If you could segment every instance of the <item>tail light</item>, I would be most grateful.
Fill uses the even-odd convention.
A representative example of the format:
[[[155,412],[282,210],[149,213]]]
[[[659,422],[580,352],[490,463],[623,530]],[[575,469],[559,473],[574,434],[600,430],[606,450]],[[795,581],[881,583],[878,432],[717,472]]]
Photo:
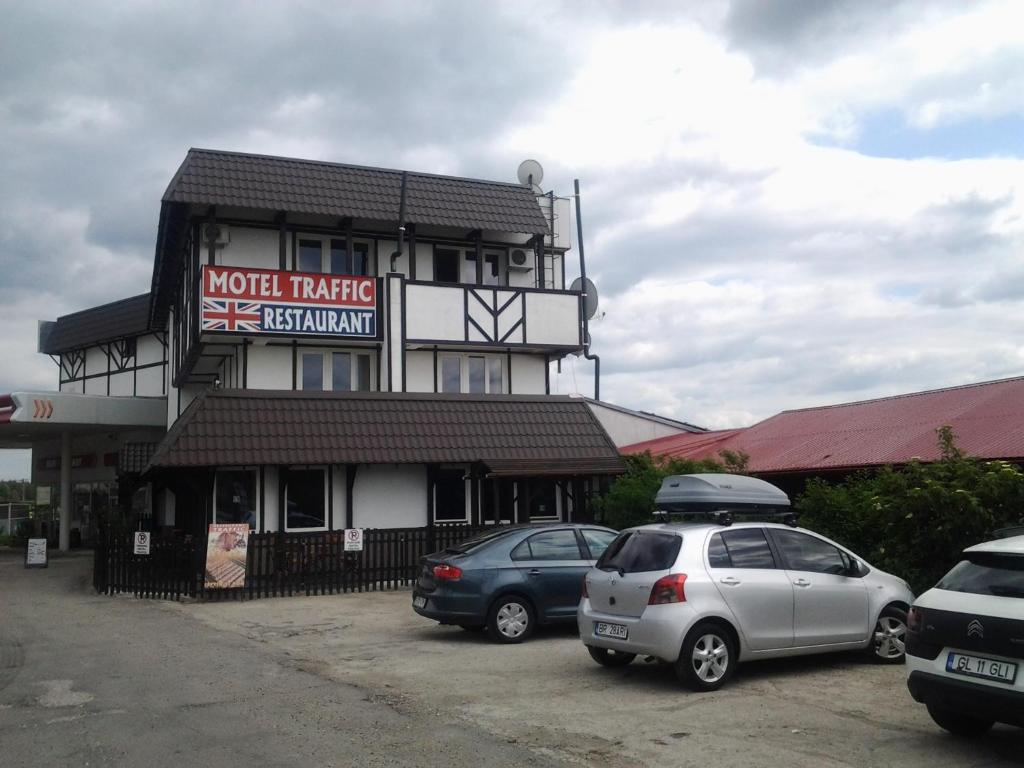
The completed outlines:
[[[907,629],[911,632],[919,632],[922,624],[923,615],[921,610],[916,607],[911,607],[907,615]]]
[[[686,598],[684,588],[687,574],[670,574],[659,579],[652,588],[648,604],[652,605],[685,602]]]
[[[582,583],[582,598],[589,598],[586,575],[584,577]]]
[[[448,564],[440,564],[434,566],[433,571],[435,578],[442,580],[454,581],[460,579],[462,575],[462,569],[456,566]]]

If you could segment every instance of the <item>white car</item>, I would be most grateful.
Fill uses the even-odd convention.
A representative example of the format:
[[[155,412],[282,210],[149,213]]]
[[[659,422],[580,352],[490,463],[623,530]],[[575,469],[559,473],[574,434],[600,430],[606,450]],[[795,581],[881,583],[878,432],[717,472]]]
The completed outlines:
[[[722,687],[741,661],[859,649],[871,652],[879,662],[903,662],[906,614],[914,595],[904,580],[872,567],[844,547],[816,533],[787,525],[767,523],[714,524],[704,522],[648,525],[623,531],[611,544],[586,577],[577,616],[581,639],[597,663],[612,667],[630,663],[636,655],[651,656],[674,665],[678,676],[695,690],[708,691]]]
[[[909,613],[907,652],[908,687],[915,700],[926,705],[933,720],[942,728],[960,736],[981,736],[997,722],[1024,727],[1024,535],[972,546],[964,551],[962,560],[932,588],[916,599]]]

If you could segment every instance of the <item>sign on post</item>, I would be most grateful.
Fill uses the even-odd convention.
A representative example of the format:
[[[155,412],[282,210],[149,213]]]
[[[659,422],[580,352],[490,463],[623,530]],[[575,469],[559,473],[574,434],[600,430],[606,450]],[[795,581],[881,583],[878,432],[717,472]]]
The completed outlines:
[[[150,555],[150,550],[151,535],[149,532],[141,531],[137,531],[134,535],[134,555]]]
[[[48,567],[48,560],[47,539],[43,538],[30,538],[27,545],[25,563],[26,568],[34,567],[41,568]]]
[[[345,529],[344,551],[363,551],[363,529]]]
[[[48,486],[38,486],[36,489],[36,504],[40,506],[48,506],[51,502],[51,488]]]

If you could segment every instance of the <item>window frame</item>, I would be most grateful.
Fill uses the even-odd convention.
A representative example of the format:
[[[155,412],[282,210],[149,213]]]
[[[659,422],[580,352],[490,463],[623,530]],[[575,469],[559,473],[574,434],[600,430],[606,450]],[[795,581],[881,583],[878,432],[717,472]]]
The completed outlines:
[[[320,244],[320,270],[315,274],[376,277],[376,266],[373,261],[374,255],[373,242],[364,238],[351,238],[353,252],[360,251],[365,252],[366,260],[366,272],[362,274],[352,272],[336,273],[332,271],[332,241],[340,241],[346,244],[346,260],[348,268],[352,268],[352,254],[347,254],[347,236],[343,233],[338,235],[320,234],[304,234],[300,232],[296,235],[295,246],[295,272],[305,272],[300,265],[300,253],[303,241],[311,242],[317,240]]]
[[[467,353],[446,352],[438,354],[436,389],[437,393],[454,394],[496,395],[508,394],[509,371],[505,355],[490,353]],[[458,360],[459,366],[459,386],[458,393],[444,390],[445,379],[444,372],[445,360]],[[470,387],[470,358],[481,358],[484,363],[483,378],[484,392],[471,392]],[[494,362],[500,367],[500,391],[496,392],[491,390],[491,367]]]
[[[805,531],[789,530],[771,530],[770,534],[776,551],[784,569],[795,572],[850,577],[849,571],[852,563],[855,559],[852,555],[833,543]],[[782,538],[786,535],[792,535],[803,536],[835,550],[839,555],[843,571],[839,573],[834,573],[830,571],[816,570],[794,567],[782,544]]]
[[[745,570],[783,570],[782,558],[773,546],[773,541],[770,537],[768,529],[761,527],[746,527],[742,528],[730,528],[723,530],[716,530],[708,537],[705,549],[705,557],[709,568]],[[768,552],[772,560],[772,566],[760,565],[756,566],[744,565],[736,565],[726,536],[730,534],[735,535],[752,531],[756,531],[761,534]],[[710,554],[711,544],[716,536],[720,537],[727,556],[729,560],[729,564],[725,566],[718,565],[712,566]]]
[[[224,521],[218,520],[218,479],[222,472],[244,472],[253,476],[253,494],[254,520],[251,525],[251,531],[259,531],[262,518],[262,512],[259,471],[257,467],[245,465],[247,466],[229,466],[217,467],[214,472],[212,507],[212,522],[216,524],[236,521]]]
[[[282,518],[283,528],[286,533],[297,532],[321,532],[330,530],[330,517],[331,501],[329,497],[330,489],[329,477],[330,467],[326,465],[295,465],[287,467],[288,475],[285,480],[282,494],[284,507]],[[324,505],[323,514],[324,524],[320,527],[304,527],[298,528],[290,527],[288,523],[288,496],[290,485],[290,474],[295,471],[320,471],[323,478],[323,493]]]
[[[569,562],[584,561],[592,559],[584,556],[583,548],[580,544],[580,537],[576,535],[576,530],[571,529],[562,529],[546,530],[533,533],[525,538],[510,551],[510,559],[516,562]],[[533,539],[543,536],[549,536],[556,534],[567,534],[574,540],[578,558],[544,558],[535,556],[530,543]],[[525,546],[529,553],[529,557],[516,557],[516,551]]]
[[[306,349],[299,347],[296,382],[299,391],[343,392],[378,391],[376,359],[376,351],[372,349],[358,348],[328,348]],[[349,354],[352,360],[359,356],[366,356],[369,375],[369,387],[366,391],[354,387],[347,390],[335,390],[333,386],[333,354]],[[313,357],[321,355],[322,364],[321,375],[321,387],[317,389],[306,389],[304,385],[304,362],[306,357]],[[350,374],[350,383],[355,384],[359,377]],[[352,374],[357,370],[357,366],[352,369]]]
[[[463,518],[438,517],[439,508],[438,501],[438,485],[436,477],[430,485],[430,491],[432,498],[432,512],[433,522],[445,524],[454,523],[468,523],[470,518],[471,490],[469,483],[470,468],[466,466],[441,466],[439,472],[462,472],[463,492]]]

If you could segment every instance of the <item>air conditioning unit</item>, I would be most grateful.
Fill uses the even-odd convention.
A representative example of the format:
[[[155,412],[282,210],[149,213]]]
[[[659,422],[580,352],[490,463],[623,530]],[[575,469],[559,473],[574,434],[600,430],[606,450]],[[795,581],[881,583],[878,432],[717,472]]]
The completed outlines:
[[[508,267],[511,271],[528,271],[532,269],[532,265],[528,264],[528,259],[526,251],[522,249],[514,249],[510,251]]]
[[[202,242],[207,245],[213,243],[217,246],[224,246],[230,243],[230,232],[227,226],[217,223],[206,223],[202,225],[201,236]]]

